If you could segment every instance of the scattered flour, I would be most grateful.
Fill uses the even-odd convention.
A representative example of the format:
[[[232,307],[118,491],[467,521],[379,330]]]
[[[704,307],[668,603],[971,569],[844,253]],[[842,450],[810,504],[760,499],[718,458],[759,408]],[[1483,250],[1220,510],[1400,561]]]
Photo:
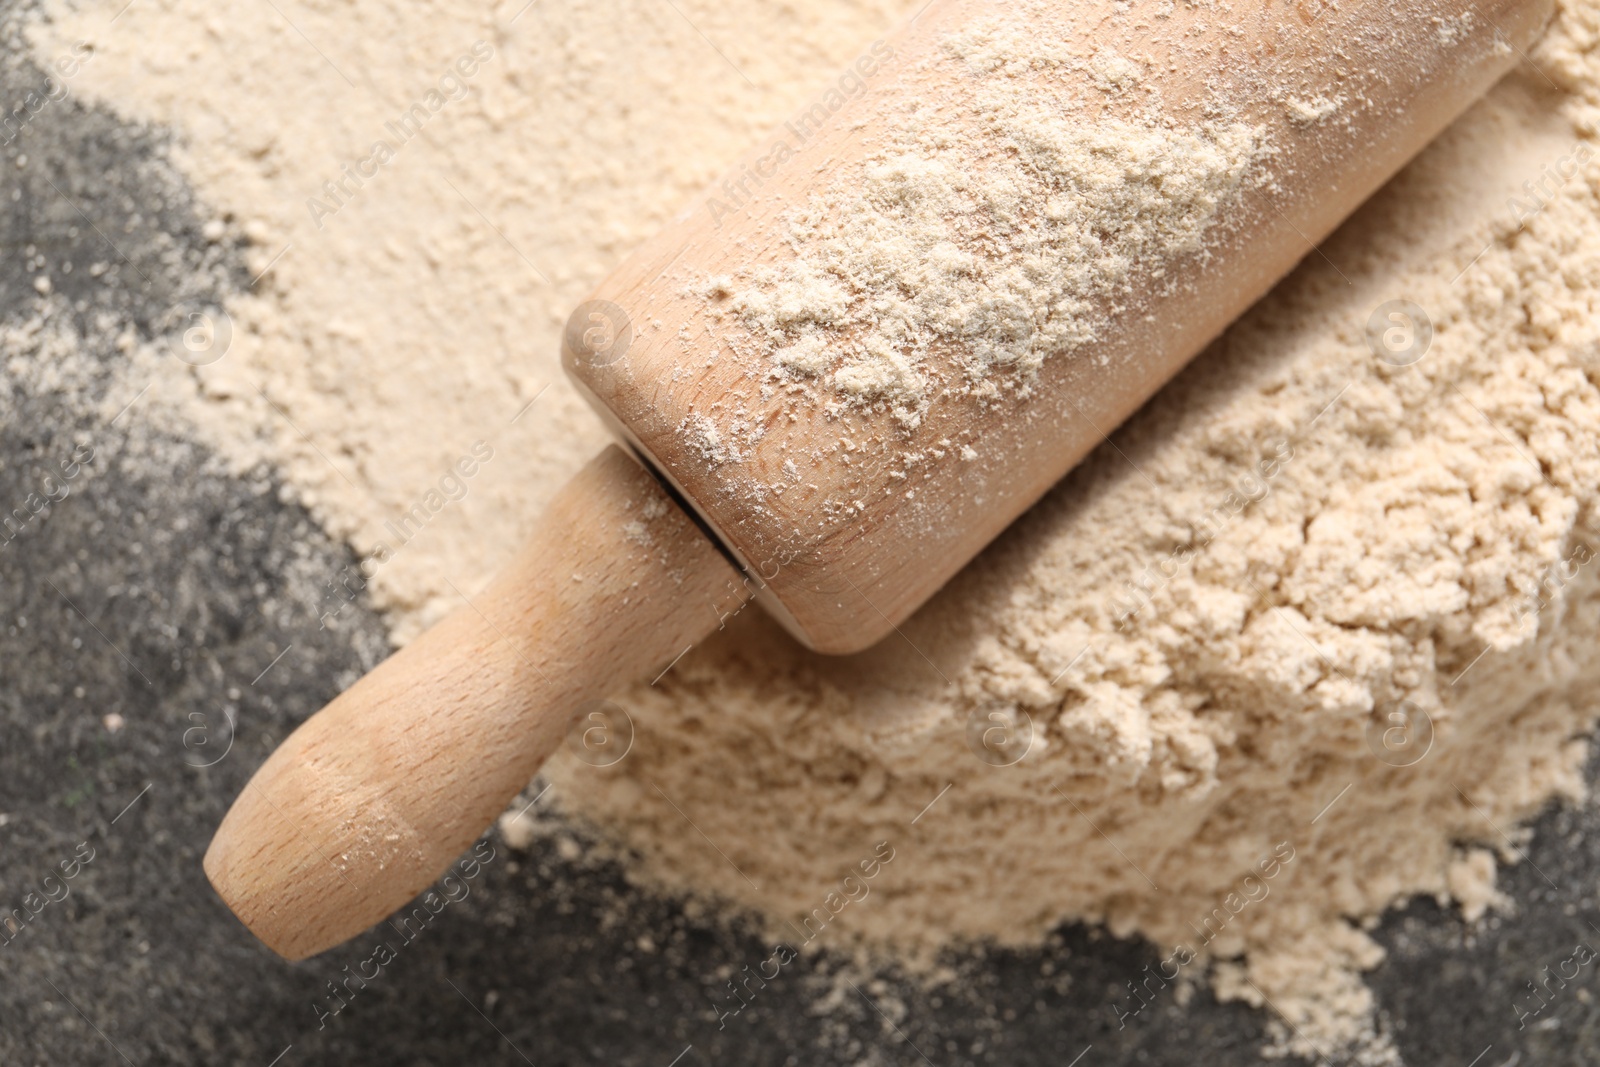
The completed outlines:
[[[1600,4],[1566,0],[1560,23],[1523,72],[1508,79],[911,622],[878,649],[841,661],[810,656],[751,611],[653,686],[619,694],[639,729],[631,756],[605,772],[559,758],[548,770],[569,810],[633,853],[639,879],[799,923],[877,840],[899,850],[867,904],[843,911],[820,944],[866,943],[931,963],[953,941],[1037,944],[1062,920],[1086,919],[1196,953],[1219,993],[1283,1011],[1279,1049],[1348,1048],[1368,1063],[1392,1061],[1360,976],[1381,954],[1358,924],[1418,892],[1457,901],[1470,917],[1497,905],[1487,847],[1553,796],[1579,792],[1600,635],[1600,339]],[[223,360],[195,370],[174,365],[149,402],[174,404],[241,462],[272,455],[329,528],[371,553],[471,441],[492,436],[496,455],[465,496],[392,551],[371,584],[403,641],[511,554],[522,527],[603,436],[554,368],[561,319],[592,282],[890,23],[890,2],[677,4],[600,0],[565,6],[364,0],[333,6],[215,8],[195,2],[154,5],[59,1],[36,35],[42,55],[84,37],[97,49],[81,89],[187,135],[186,168],[230,229],[252,236],[260,281],[232,305],[234,344]],[[732,284],[745,315],[773,314],[774,366],[867,394],[919,388],[916,361],[885,369],[828,348],[762,300],[848,265],[826,241],[807,239],[815,274]],[[372,152],[373,141],[481,39],[493,55],[333,216],[314,219],[305,202]],[[1168,131],[1113,173],[1137,175],[1173,145],[1204,160],[1190,203],[1222,196],[1249,141]],[[1373,309],[1397,299],[1422,307],[1434,327],[1427,354],[1403,367],[1368,344]],[[965,740],[993,716],[1034,727],[1032,750],[1014,767],[981,763]],[[1394,718],[1433,728],[1427,754],[1407,767],[1376,741]],[[975,39],[963,53],[977,68],[1070,61]],[[885,196],[923,159],[915,142],[877,162]],[[1109,92],[1139,76],[1132,58],[1100,54],[1095,71]],[[1002,334],[982,359],[1024,367],[1041,349]],[[970,197],[977,185],[922,171],[937,196]],[[888,200],[829,226],[870,226]],[[1020,139],[1039,131],[1023,116],[1003,127]],[[1269,896],[1250,891],[1276,859]],[[1044,327],[1094,330],[1067,314]],[[841,294],[837,315],[863,314]]]
[[[982,20],[945,40],[944,50],[978,77],[955,83],[947,100],[915,102],[887,120],[887,141],[786,217],[787,237],[797,259],[762,271],[727,297],[727,311],[765,342],[768,359],[787,381],[825,376],[837,400],[887,406],[908,429],[919,425],[933,388],[998,396],[1006,384],[1023,392],[1045,358],[1064,358],[1098,339],[1109,325],[1109,300],[1128,291],[1136,264],[1143,282],[1162,273],[1156,265],[1198,252],[1220,208],[1244,186],[1249,165],[1268,152],[1261,129],[1225,119],[1187,130],[1163,121],[1156,100],[1137,123],[1090,113],[1035,71],[1082,66],[1107,94],[1137,86],[1141,70],[1127,59],[1102,52],[1082,61],[1054,52],[1047,26],[1026,27],[1016,15]],[[941,382],[928,354],[932,348],[951,353],[965,380]]]

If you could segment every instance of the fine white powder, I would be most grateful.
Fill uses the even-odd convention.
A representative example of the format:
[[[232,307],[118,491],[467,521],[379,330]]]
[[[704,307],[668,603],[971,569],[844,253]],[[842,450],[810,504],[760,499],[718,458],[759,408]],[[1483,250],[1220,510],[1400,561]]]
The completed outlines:
[[[1136,263],[1142,286],[1160,288],[1163,264],[1198,251],[1221,206],[1240,191],[1251,163],[1266,153],[1263,130],[1243,123],[1220,121],[1189,130],[1162,121],[1158,96],[1141,101],[1142,122],[1095,115],[1039,74],[1079,68],[1112,97],[1140,85],[1141,73],[1131,61],[1101,52],[1082,60],[1058,53],[1049,19],[1041,15],[1030,28],[1023,15],[982,20],[942,41],[944,50],[977,78],[948,77],[953,88],[938,102],[920,100],[882,118],[884,143],[783,219],[795,260],[756,272],[742,287],[720,277],[707,287],[708,297],[761,339],[765,356],[784,381],[822,380],[825,401],[887,407],[908,430],[919,426],[933,389],[996,397],[1009,390],[1025,392],[1044,359],[1067,357],[1105,335],[1110,300],[1127,292]]]

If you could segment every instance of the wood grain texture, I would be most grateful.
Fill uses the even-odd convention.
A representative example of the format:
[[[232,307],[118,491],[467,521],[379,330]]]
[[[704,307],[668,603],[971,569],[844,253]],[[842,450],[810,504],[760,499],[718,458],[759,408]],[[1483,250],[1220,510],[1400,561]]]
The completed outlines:
[[[299,959],[336,945],[388,916],[441,874],[505,807],[566,736],[574,713],[587,702],[660,670],[744,603],[749,593],[733,567],[645,470],[613,446],[596,458],[556,497],[522,555],[450,616],[367,675],[295,731],[262,766],[225,818],[204,859],[205,871],[221,897],[260,939],[285,958]]]
[[[1196,128],[1219,113],[1260,127],[1272,149],[1248,191],[1223,206],[1201,252],[1134,265],[1130,289],[1106,297],[1099,311],[1112,327],[1085,349],[1045,361],[1029,394],[993,400],[951,389],[936,396],[919,426],[909,431],[887,411],[797,402],[762,357],[737,354],[762,342],[705,297],[707,280],[794,261],[784,215],[883,148],[886,131],[917,102],[938,102],[972,73],[941,47],[950,35],[1013,8],[1000,0],[933,0],[920,15],[863,56],[862,90],[782,127],[598,288],[568,329],[564,355],[570,374],[608,421],[692,503],[762,588],[757,599],[805,643],[824,652],[851,652],[873,644],[907,617],[1177,371],[1519,59],[1553,14],[1550,0],[1398,0],[1335,5],[1321,0],[1234,5],[1224,13],[1207,5],[1171,5],[1059,4],[1045,5],[1063,18],[1062,49],[1083,58],[1108,49],[1140,61],[1148,92],[1108,93],[1085,64],[1061,66],[1055,89],[1081,104],[1081,121],[1132,120],[1158,94],[1165,122]],[[685,428],[708,424],[748,447],[710,451]],[[947,383],[960,379],[959,351],[934,352],[932,374]],[[1295,101],[1338,100],[1336,114],[1308,120]],[[924,457],[913,481],[906,481],[907,454]],[[957,128],[954,138],[979,138],[980,131]],[[779,142],[792,154],[776,164]]]

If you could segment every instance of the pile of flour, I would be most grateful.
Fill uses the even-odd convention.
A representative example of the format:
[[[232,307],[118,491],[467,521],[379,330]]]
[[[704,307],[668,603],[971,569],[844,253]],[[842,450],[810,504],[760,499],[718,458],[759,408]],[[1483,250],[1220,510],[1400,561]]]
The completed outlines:
[[[1516,861],[1516,825],[1555,795],[1577,795],[1600,668],[1600,307],[1600,3],[1570,0],[1541,48],[1315,255],[887,643],[841,662],[808,655],[752,610],[653,685],[617,695],[638,730],[629,758],[603,770],[560,758],[548,769],[565,809],[628,854],[642,882],[728,902],[769,918],[776,936],[839,949],[866,944],[929,965],[954,942],[1037,943],[1061,921],[1084,918],[1164,945],[1165,973],[1280,1012],[1279,1048],[1389,1058],[1360,975],[1380,954],[1360,925],[1418,892],[1456,902],[1473,919],[1497,904],[1493,857]],[[559,325],[584,291],[739,153],[887,30],[898,4],[845,0],[806,5],[598,0],[564,6],[374,1],[233,8],[60,1],[33,35],[42,57],[95,46],[68,88],[181,131],[186,169],[218,214],[218,233],[248,236],[257,283],[232,303],[226,354],[197,367],[167,357],[150,401],[169,405],[240,464],[271,458],[326,525],[375,561],[368,585],[404,642],[507,560],[540,504],[605,438],[556,370]],[[885,840],[897,851],[864,901],[832,911],[843,878]],[[980,741],[993,728],[1031,737],[1021,762],[999,766]],[[466,486],[440,486],[456,459],[481,439],[494,456]]]

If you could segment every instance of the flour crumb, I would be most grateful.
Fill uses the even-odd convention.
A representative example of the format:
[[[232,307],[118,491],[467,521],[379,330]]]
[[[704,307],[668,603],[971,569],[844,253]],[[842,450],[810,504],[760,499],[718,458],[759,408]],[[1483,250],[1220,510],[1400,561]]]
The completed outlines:
[[[1285,105],[1290,121],[1297,126],[1307,126],[1320,124],[1338,113],[1343,103],[1343,97],[1320,95],[1311,99],[1289,98],[1285,100]]]

